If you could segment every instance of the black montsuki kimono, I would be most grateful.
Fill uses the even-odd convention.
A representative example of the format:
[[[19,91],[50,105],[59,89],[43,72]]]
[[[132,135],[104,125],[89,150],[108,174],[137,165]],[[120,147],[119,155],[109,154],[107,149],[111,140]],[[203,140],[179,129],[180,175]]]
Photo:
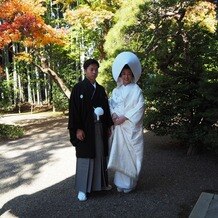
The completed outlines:
[[[86,77],[84,80],[76,84],[73,89],[71,95],[69,105],[69,120],[68,127],[70,134],[70,140],[73,145],[76,149],[76,154],[77,158],[95,158],[95,125],[94,120],[95,122],[94,108],[99,107],[103,107],[104,113],[100,118],[102,124],[103,132],[104,152],[104,156],[108,156],[108,129],[114,124],[111,117],[108,103],[108,99],[105,91],[103,87],[96,82],[96,90]],[[85,138],[82,142],[76,138],[76,133],[77,129],[82,129],[85,134]]]

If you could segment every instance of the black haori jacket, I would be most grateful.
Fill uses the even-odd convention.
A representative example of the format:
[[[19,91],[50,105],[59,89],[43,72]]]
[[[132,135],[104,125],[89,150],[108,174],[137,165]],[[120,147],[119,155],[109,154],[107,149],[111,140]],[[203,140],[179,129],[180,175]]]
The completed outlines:
[[[72,90],[69,105],[69,118],[68,127],[70,134],[70,140],[73,145],[76,149],[76,154],[77,158],[95,158],[95,136],[94,113],[94,108],[99,107],[103,107],[104,113],[100,118],[102,124],[103,130],[104,156],[108,156],[108,130],[113,124],[112,118],[111,118],[108,100],[105,90],[102,86],[96,83],[96,90],[86,77],[84,80],[76,84]],[[77,129],[82,129],[85,133],[85,138],[82,142],[76,138],[76,133]]]

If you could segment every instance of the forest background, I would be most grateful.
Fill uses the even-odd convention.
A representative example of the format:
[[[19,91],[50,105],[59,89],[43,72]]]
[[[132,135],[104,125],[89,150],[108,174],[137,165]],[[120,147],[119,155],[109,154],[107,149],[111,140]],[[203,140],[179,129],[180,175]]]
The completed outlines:
[[[70,91],[74,84],[83,78],[82,65],[85,59],[92,57],[98,59],[100,63],[100,72],[98,80],[106,89],[109,95],[116,85],[112,78],[111,68],[113,61],[117,54],[123,51],[132,51],[138,56],[142,64],[143,71],[139,84],[143,91],[146,103],[144,122],[145,128],[149,129],[160,135],[170,135],[180,141],[182,145],[186,146],[188,155],[200,150],[210,150],[217,153],[218,149],[218,109],[217,88],[218,76],[218,60],[217,1],[183,0],[77,0],[0,0],[0,103],[1,113],[34,111],[38,107],[51,106],[57,110],[67,111]],[[21,130],[0,124],[0,136],[13,131],[17,133]]]

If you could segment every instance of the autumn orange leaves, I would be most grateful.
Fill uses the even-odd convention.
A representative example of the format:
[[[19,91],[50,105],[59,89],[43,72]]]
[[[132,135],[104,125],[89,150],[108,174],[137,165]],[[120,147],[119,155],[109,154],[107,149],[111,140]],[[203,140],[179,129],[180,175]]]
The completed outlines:
[[[41,16],[46,9],[42,6],[41,1],[19,0],[9,0],[7,1],[1,1],[0,4],[1,5],[0,10],[0,49],[4,48],[4,46],[9,44],[12,42],[19,42],[28,47],[37,46],[42,46],[50,43],[61,44],[63,43],[63,32],[54,28],[53,28],[45,23]]]

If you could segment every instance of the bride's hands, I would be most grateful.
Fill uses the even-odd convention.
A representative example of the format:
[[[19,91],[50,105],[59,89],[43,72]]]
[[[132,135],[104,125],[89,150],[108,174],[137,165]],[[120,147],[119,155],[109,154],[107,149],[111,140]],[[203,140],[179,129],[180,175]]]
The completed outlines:
[[[115,124],[117,117],[118,119],[118,115],[115,113],[112,114],[112,119]]]
[[[114,123],[116,125],[120,125],[126,121],[128,119],[124,116],[119,116],[121,117],[117,117]]]

